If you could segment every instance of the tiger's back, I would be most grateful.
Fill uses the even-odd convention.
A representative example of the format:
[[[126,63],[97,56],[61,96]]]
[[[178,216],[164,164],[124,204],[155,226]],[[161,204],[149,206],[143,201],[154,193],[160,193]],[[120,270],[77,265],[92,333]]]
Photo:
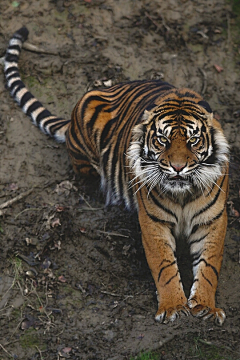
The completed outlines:
[[[178,89],[167,83],[153,80],[137,81],[116,85],[108,89],[90,91],[81,98],[73,110],[71,121],[53,116],[26,88],[20,77],[18,69],[18,61],[22,43],[26,40],[28,33],[27,28],[22,28],[14,34],[10,41],[5,60],[5,73],[8,87],[12,95],[24,111],[42,131],[60,141],[65,141],[75,171],[83,175],[100,174],[102,189],[106,192],[106,204],[116,204],[123,201],[128,209],[137,208],[146,257],[157,288],[159,304],[155,319],[163,323],[174,320],[183,313],[205,318],[213,317],[217,324],[223,324],[226,315],[223,310],[215,307],[215,296],[222,259],[227,222],[226,204],[228,189],[228,160],[229,148],[219,123],[214,117],[209,104],[197,93],[189,89]],[[176,257],[176,243],[180,241],[189,247],[193,262],[193,282],[189,298],[186,298],[182,285]]]
[[[106,195],[106,204],[117,204],[123,201],[128,209],[135,207],[133,194],[134,190],[128,185],[131,177],[128,158],[126,155],[130,144],[132,134],[131,129],[141,121],[144,111],[149,110],[156,106],[156,103],[163,93],[174,87],[166,82],[158,81],[133,81],[125,84],[119,84],[108,89],[100,90],[93,90],[85,94],[76,105],[72,113],[72,120],[66,134],[66,143],[73,166],[76,172],[86,175],[92,174],[94,170],[101,176],[101,186]]]

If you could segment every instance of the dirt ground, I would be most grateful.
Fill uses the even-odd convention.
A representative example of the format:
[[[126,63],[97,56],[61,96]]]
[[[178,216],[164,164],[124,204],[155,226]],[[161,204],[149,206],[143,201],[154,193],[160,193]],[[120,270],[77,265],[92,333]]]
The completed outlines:
[[[231,146],[231,155],[229,209],[229,224],[221,273],[216,297],[218,305],[226,310],[227,319],[222,327],[190,317],[181,319],[170,325],[160,325],[153,320],[157,305],[154,284],[144,256],[136,214],[129,214],[122,208],[104,206],[104,198],[98,189],[98,183],[75,178],[64,145],[56,143],[37,130],[15,104],[6,90],[2,70],[0,77],[0,205],[21,194],[19,199],[1,210],[0,223],[0,359],[102,359],[115,360],[130,359],[141,352],[157,351],[159,359],[240,359],[239,333],[240,329],[240,216],[240,76],[240,9],[237,1],[213,0],[171,0],[167,1],[123,0],[36,0],[0,1],[0,57],[4,55],[9,38],[21,26],[26,25],[30,31],[28,42],[40,48],[40,53],[23,50],[20,62],[21,74],[28,87],[53,113],[69,118],[74,105],[84,92],[94,87],[105,86],[122,81],[149,78],[162,78],[178,87],[185,86],[203,94],[220,120]],[[185,288],[189,291],[191,276],[188,257],[185,253],[180,260]]]

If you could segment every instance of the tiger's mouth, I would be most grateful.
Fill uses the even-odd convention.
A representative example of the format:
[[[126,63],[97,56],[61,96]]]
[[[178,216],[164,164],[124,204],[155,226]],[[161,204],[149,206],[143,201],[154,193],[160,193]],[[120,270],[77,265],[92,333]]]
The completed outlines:
[[[170,177],[169,176],[168,181],[171,187],[179,186],[181,187],[188,186],[192,184],[192,182],[189,176],[188,177],[184,177],[179,175],[174,175],[176,176]]]
[[[178,175],[175,176],[169,179],[172,180],[185,180],[182,176]]]
[[[169,179],[169,181],[178,182],[188,182],[189,184],[190,180],[189,175],[188,177],[184,176],[184,177],[180,175],[174,175],[176,176],[169,177],[168,181]]]

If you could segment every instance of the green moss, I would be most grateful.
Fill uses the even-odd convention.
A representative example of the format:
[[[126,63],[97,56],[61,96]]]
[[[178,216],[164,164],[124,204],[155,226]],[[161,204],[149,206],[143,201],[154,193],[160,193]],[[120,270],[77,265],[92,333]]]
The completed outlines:
[[[203,45],[201,44],[193,44],[189,43],[188,46],[194,53],[202,52],[201,53],[203,52]]]
[[[11,313],[11,317],[13,317],[15,319],[20,319],[22,314],[21,310],[18,308],[14,308]]]
[[[38,100],[44,103],[44,99],[48,98],[47,99],[47,102],[54,102],[54,96],[53,98],[54,88],[54,80],[51,75],[48,77],[43,79],[41,85],[35,76],[29,76],[25,77],[23,73],[22,75],[22,79],[26,86],[34,95]]]
[[[240,17],[240,4],[239,0],[232,0],[232,9],[233,13],[239,17]]]
[[[29,88],[34,88],[38,86],[39,84],[38,80],[33,76],[24,77],[24,75],[22,75],[22,78],[24,82],[28,87]]]
[[[26,329],[23,334],[20,338],[20,345],[21,345],[23,349],[32,348],[38,346],[38,348],[41,344],[40,343],[39,337],[34,329]]]
[[[226,348],[221,346],[217,346],[209,342],[197,337],[197,338],[192,339],[194,340],[194,346],[190,348],[189,352],[191,356],[197,356],[198,359],[201,359],[206,360],[204,359],[213,360],[232,360],[233,358],[230,353]]]
[[[233,32],[233,38],[236,38],[233,40],[236,40],[239,44],[239,38],[235,37],[240,35],[240,1],[238,0],[230,0],[230,3],[232,7],[232,14],[234,15],[232,19],[231,20],[230,24],[231,32]]]
[[[14,278],[14,282],[15,284],[17,280],[18,281],[22,279],[23,269],[22,260],[16,256],[17,257],[15,257],[11,259],[10,260],[11,263],[13,268]]]
[[[129,359],[132,360],[160,360],[164,358],[163,354],[170,356],[174,359],[177,353],[178,353],[177,348],[181,348],[184,349],[184,358],[188,359],[209,360],[234,360],[239,359],[238,354],[236,358],[236,355],[229,347],[218,345],[206,340],[199,337],[195,337],[189,334],[179,340],[176,336],[176,338],[165,345],[158,350],[153,352],[143,352],[136,356]]]
[[[154,354],[151,352],[145,352],[140,354],[136,357],[131,358],[130,360],[159,360],[161,359],[161,355],[156,353]]]

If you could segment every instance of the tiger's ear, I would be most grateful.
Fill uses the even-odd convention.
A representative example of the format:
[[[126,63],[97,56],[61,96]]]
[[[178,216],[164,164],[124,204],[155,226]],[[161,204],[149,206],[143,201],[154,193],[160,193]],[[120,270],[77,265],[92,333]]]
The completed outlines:
[[[203,101],[199,101],[198,104],[199,105],[201,106],[210,113],[212,113],[212,110],[210,106],[206,101],[202,100]]]
[[[199,101],[198,104],[199,105],[203,107],[203,108],[210,114],[206,115],[206,119],[209,126],[212,126],[213,118],[213,114],[212,110],[210,106],[206,101],[202,100],[203,101]]]

